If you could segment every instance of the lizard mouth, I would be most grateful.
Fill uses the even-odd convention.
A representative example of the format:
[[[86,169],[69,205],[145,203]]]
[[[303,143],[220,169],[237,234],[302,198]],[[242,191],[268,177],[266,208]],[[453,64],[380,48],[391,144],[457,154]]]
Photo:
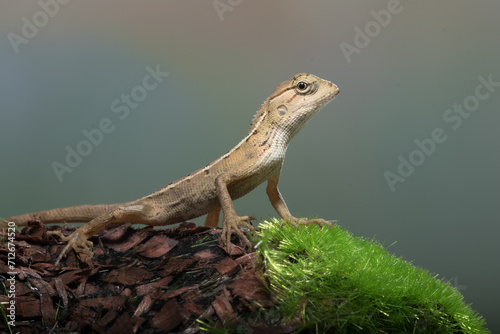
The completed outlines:
[[[315,101],[313,101],[307,104],[306,106],[309,106],[315,104],[320,106],[321,107],[325,106],[327,104],[331,101],[338,95],[339,91],[339,90],[338,86],[330,82],[329,81],[330,86],[334,88],[331,92],[326,95],[322,97],[321,97]]]
[[[328,94],[322,99],[320,100],[331,100],[337,96],[340,90],[339,90],[338,86],[330,82],[331,86],[333,86],[334,90]]]

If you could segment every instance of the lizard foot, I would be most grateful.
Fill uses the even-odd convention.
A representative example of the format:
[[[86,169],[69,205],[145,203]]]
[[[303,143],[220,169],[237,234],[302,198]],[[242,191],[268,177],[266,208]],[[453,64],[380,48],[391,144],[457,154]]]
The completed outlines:
[[[256,219],[254,217],[248,216],[244,216],[240,217],[236,216],[233,220],[232,218],[224,219],[223,223],[222,238],[223,243],[226,245],[228,253],[230,253],[231,243],[231,238],[232,230],[234,230],[238,236],[250,250],[252,245],[252,244],[239,228],[241,226],[245,227],[252,231],[256,230],[249,222]]]
[[[307,225],[316,224],[320,227],[322,227],[322,225],[327,225],[328,227],[332,227],[332,223],[326,220],[319,218],[315,219],[299,218],[292,217],[288,222],[293,226],[298,229],[298,225]],[[285,222],[281,222],[280,227],[282,227],[285,223]]]
[[[63,235],[60,231],[47,231],[45,235],[51,236],[55,236],[59,237],[63,241],[68,243],[63,249],[56,260],[55,265],[57,266],[65,254],[72,248],[78,253],[82,253],[87,255],[91,258],[93,256],[92,247],[93,247],[93,243],[84,237],[80,235],[78,230],[67,236]]]

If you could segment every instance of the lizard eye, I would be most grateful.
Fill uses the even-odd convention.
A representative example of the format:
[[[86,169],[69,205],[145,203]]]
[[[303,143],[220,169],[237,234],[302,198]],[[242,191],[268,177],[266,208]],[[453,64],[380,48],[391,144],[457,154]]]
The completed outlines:
[[[309,88],[309,84],[305,82],[301,81],[299,82],[298,82],[296,86],[297,90],[298,93],[302,93],[303,94],[307,92]]]

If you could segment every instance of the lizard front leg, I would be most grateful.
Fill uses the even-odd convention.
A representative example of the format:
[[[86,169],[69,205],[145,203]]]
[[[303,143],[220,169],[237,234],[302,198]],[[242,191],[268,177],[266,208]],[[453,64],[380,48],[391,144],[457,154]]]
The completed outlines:
[[[305,225],[316,224],[320,226],[324,225],[333,226],[330,222],[320,218],[316,219],[297,218],[292,216],[277,186],[279,181],[280,174],[279,172],[270,178],[269,177],[267,186],[266,191],[271,202],[273,206],[280,216],[285,220],[290,222],[296,229],[300,225]]]
[[[250,216],[239,216],[236,214],[232,200],[228,190],[228,185],[240,178],[232,170],[217,177],[216,182],[216,191],[223,213],[223,222],[222,239],[227,248],[228,252],[230,252],[230,242],[232,231],[233,229],[242,241],[251,249],[252,245],[248,239],[239,229],[240,225],[246,227],[253,231],[254,227],[247,222],[256,219]]]
[[[99,216],[80,227],[70,235],[66,236],[59,231],[49,231],[45,233],[50,236],[57,236],[63,241],[67,242],[67,244],[63,249],[56,260],[55,265],[58,265],[65,254],[72,248],[78,253],[88,254],[91,258],[93,255],[92,249],[93,243],[88,239],[101,230],[110,224],[114,223],[135,222],[147,223],[150,209],[150,207],[145,205],[134,205],[125,205]]]
[[[220,215],[221,208],[219,207],[208,213],[205,222],[205,226],[207,226],[211,228],[216,228],[218,224]]]

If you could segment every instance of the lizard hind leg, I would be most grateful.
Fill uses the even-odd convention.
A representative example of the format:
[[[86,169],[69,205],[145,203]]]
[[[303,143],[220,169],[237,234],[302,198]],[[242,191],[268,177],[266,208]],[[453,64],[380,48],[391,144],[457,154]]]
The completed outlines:
[[[55,265],[59,264],[65,254],[71,249],[75,250],[78,253],[82,253],[92,257],[93,255],[92,249],[93,243],[88,239],[101,230],[110,224],[115,223],[122,223],[126,222],[139,223],[143,223],[147,224],[151,219],[150,215],[151,211],[150,207],[146,205],[124,205],[95,218],[79,228],[68,236],[63,235],[60,231],[50,231],[46,232],[46,235],[59,237],[62,241],[67,242],[67,244],[60,253],[56,261]]]
[[[211,228],[216,228],[218,225],[220,214],[221,209],[220,207],[208,213],[205,222],[205,226],[207,226]]]
[[[92,248],[93,250],[93,242],[82,237],[80,235],[78,232],[79,228],[78,230],[67,236],[66,236],[59,231],[47,231],[46,234],[48,236],[56,236],[62,241],[67,243],[67,244],[60,253],[55,263],[56,267],[58,265],[64,255],[72,248],[78,253],[82,253],[92,257],[93,255]]]

